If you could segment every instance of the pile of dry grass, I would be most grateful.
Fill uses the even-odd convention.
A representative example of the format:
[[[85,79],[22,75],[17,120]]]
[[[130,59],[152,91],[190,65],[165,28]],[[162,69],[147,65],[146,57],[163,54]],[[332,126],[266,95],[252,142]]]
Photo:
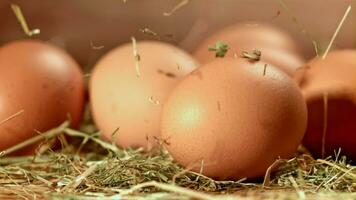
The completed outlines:
[[[73,199],[118,199],[152,200],[161,199],[201,199],[205,200],[224,199],[242,199],[246,200],[253,199],[265,200],[280,199],[318,199],[322,200],[347,199],[356,199],[356,166],[350,165],[345,157],[341,155],[340,151],[335,153],[335,156],[316,160],[307,154],[301,153],[291,160],[278,160],[270,169],[277,169],[271,174],[269,169],[263,181],[250,182],[244,179],[237,181],[216,181],[201,174],[184,169],[174,162],[163,148],[153,149],[149,152],[144,152],[140,149],[134,150],[122,150],[111,144],[101,141],[96,133],[91,122],[87,123],[78,130],[69,129],[67,121],[56,128],[0,153],[0,199],[56,199],[60,200]],[[11,152],[44,139],[45,141],[35,156],[15,157],[8,156]],[[24,31],[29,36],[40,33],[39,29],[30,30],[18,6],[12,4],[12,8]],[[306,35],[312,41],[318,56],[319,48],[316,41],[312,39],[304,28],[282,0],[278,0],[283,8]],[[346,12],[325,51],[323,57],[327,54],[351,7],[349,7]],[[52,151],[47,144],[54,138],[59,138],[62,148],[58,151]],[[164,15],[169,16],[181,7],[187,4],[188,0],[184,0]],[[146,28],[142,31],[155,36],[155,33]],[[68,143],[64,135],[70,136],[72,141]]]
[[[61,150],[53,151],[51,149],[39,150],[35,156],[18,157],[4,156],[5,152],[0,159],[0,199],[18,198],[29,199],[160,199],[309,199],[341,199],[356,199],[356,167],[349,164],[346,158],[337,153],[333,157],[315,160],[310,155],[301,153],[295,158],[288,160],[280,160],[273,165],[277,172],[270,174],[268,171],[263,182],[258,180],[253,182],[243,179],[239,181],[216,181],[203,175],[184,169],[174,162],[166,151],[161,148],[153,149],[149,152],[145,152],[140,149],[134,150],[122,150],[112,144],[101,141],[90,123],[82,127],[80,131],[69,129],[66,123],[40,136],[50,141],[49,136],[59,138],[62,145]],[[68,143],[63,135],[69,135],[72,143]]]

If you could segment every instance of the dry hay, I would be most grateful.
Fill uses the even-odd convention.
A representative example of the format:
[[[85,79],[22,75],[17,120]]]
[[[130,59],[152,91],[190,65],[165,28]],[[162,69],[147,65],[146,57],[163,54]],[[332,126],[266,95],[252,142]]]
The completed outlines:
[[[163,148],[159,147],[145,153],[142,149],[134,149],[122,150],[112,144],[101,141],[93,126],[89,124],[82,126],[80,131],[67,128],[66,124],[40,135],[47,139],[34,156],[15,157],[9,156],[0,157],[0,199],[16,198],[21,199],[152,199],[341,199],[356,199],[356,167],[349,164],[346,157],[340,155],[340,151],[333,157],[315,160],[309,154],[299,153],[295,158],[288,160],[279,160],[275,166],[277,170],[271,175],[268,171],[265,180],[250,181],[243,179],[239,181],[216,181],[201,174],[184,169],[174,162],[167,152]],[[50,134],[60,139],[62,147],[58,151],[53,151],[45,145],[52,140],[45,136]],[[69,135],[70,145],[67,140],[63,135]],[[52,134],[55,129],[57,134]]]

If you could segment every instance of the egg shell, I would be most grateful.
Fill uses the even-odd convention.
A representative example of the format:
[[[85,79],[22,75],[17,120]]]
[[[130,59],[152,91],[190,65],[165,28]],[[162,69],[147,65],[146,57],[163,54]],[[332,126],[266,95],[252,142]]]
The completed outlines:
[[[213,46],[218,41],[224,41],[229,47],[229,49],[225,56],[227,57],[241,56],[242,52],[245,51],[251,52],[252,50],[257,49],[261,51],[261,60],[270,63],[279,68],[291,76],[292,76],[297,68],[305,64],[305,60],[300,54],[296,43],[288,34],[277,28],[271,25],[263,24],[252,24],[235,24],[219,31],[206,38],[196,49],[193,54],[196,59],[203,64],[207,63],[216,59],[222,59],[220,58],[216,58],[214,52],[208,51],[209,46]]]
[[[42,132],[46,131],[59,125],[70,117],[72,126],[75,127],[79,122],[81,118],[84,101],[84,81],[82,72],[76,62],[64,51],[50,44],[35,40],[24,40],[8,43],[0,48],[0,121],[3,121],[0,125],[0,150],[4,150],[38,134],[35,130]],[[17,152],[18,154],[31,153],[36,146],[32,146]],[[10,119],[8,119],[17,113],[18,115]]]
[[[329,53],[325,59],[320,58],[316,58],[307,63],[305,67],[299,70],[295,77],[302,91],[307,103],[308,111],[308,127],[304,138],[303,143],[311,152],[315,157],[320,158],[323,156],[334,155],[334,152],[341,148],[341,154],[346,156],[356,162],[356,139],[356,72],[356,50],[342,50]],[[325,145],[323,146],[323,140]]]
[[[226,58],[214,61],[199,68],[186,77],[173,91],[164,107],[161,124],[162,138],[166,142],[166,147],[176,161],[185,167],[190,168],[199,173],[202,162],[204,163],[202,173],[213,178],[223,180],[230,179],[237,180],[244,177],[253,178],[263,176],[266,170],[278,157],[287,158],[293,154],[301,141],[306,127],[307,115],[304,99],[295,82],[283,72],[269,64],[262,62],[250,62],[246,59],[239,58],[235,59]]]
[[[137,42],[137,50],[140,56],[139,67],[139,77],[136,69],[132,43],[128,43],[112,50],[101,59],[96,65],[92,73],[90,84],[90,89],[91,105],[94,118],[96,124],[102,133],[103,138],[111,141],[113,132],[119,128],[117,135],[117,144],[122,147],[149,147],[155,144],[155,137],[159,136],[161,109],[167,98],[169,93],[182,77],[195,69],[198,65],[194,59],[182,50],[169,44],[160,42],[148,41]]]

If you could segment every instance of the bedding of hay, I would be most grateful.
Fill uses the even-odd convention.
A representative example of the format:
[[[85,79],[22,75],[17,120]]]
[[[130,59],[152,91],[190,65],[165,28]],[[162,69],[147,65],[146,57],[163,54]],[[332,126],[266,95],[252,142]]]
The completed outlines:
[[[253,181],[242,179],[238,181],[217,181],[198,173],[187,170],[176,164],[161,145],[147,152],[140,149],[134,149],[123,150],[114,145],[101,140],[90,118],[86,118],[82,126],[77,130],[68,128],[69,123],[65,122],[56,128],[39,135],[0,153],[0,199],[53,199],[57,200],[82,199],[133,199],[137,200],[176,199],[186,200],[191,199],[211,200],[215,199],[238,200],[279,200],[312,199],[328,200],[339,199],[356,199],[356,166],[352,166],[346,157],[342,156],[342,151],[335,152],[334,156],[323,159],[315,159],[301,148],[296,156],[289,160],[277,160],[266,173],[264,180],[257,180]],[[293,21],[312,42],[319,57],[321,51],[317,43],[308,33],[282,0],[277,0]],[[39,29],[30,30],[27,25],[19,6],[13,4],[11,6],[26,35],[31,36],[40,33]],[[35,143],[43,139],[34,156],[11,156],[11,152]],[[323,55],[325,58],[351,7],[350,5]],[[189,2],[188,0],[183,0],[163,16],[169,16]],[[218,55],[226,53],[229,47],[221,43],[214,51],[219,50]],[[139,31],[159,38],[158,34],[146,28]],[[56,150],[51,149],[54,139],[59,139],[61,146]],[[139,55],[134,52],[137,61],[136,68],[139,77]],[[91,43],[92,47],[99,49],[103,47],[96,47]]]
[[[160,146],[147,152],[140,149],[123,150],[112,144],[102,141],[90,121],[77,130],[69,129],[67,121],[58,127],[40,135],[45,140],[39,148],[34,156],[28,156],[16,157],[7,155],[5,150],[0,158],[0,199],[137,199],[247,199],[356,199],[356,167],[349,164],[346,158],[338,152],[332,157],[315,160],[301,148],[297,156],[289,160],[279,160],[271,166],[277,170],[271,174],[268,169],[264,180],[251,181],[244,179],[237,181],[216,181],[198,173],[187,170],[175,163],[166,151]],[[58,138],[61,142],[61,147],[55,151],[49,148],[52,138]],[[15,149],[24,145],[19,144]],[[32,143],[27,141],[27,145]]]

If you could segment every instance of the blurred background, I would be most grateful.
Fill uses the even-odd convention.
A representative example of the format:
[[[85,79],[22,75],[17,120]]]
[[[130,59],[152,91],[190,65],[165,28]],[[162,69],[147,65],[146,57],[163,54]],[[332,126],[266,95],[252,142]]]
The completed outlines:
[[[202,39],[218,29],[237,22],[255,23],[262,22],[273,24],[280,27],[288,32],[299,42],[304,55],[308,58],[315,55],[314,49],[311,38],[317,41],[322,47],[326,46],[340,21],[348,5],[352,4],[354,8],[342,28],[332,48],[356,48],[356,0],[284,0],[291,12],[290,14],[282,7],[279,0],[171,0],[70,0],[53,1],[32,0],[0,0],[0,45],[13,40],[27,38],[10,7],[11,2],[20,6],[30,28],[31,29],[37,28],[41,30],[40,34],[33,37],[53,43],[64,48],[71,53],[87,72],[100,56],[115,46],[130,41],[131,35],[139,39],[158,39],[172,43],[185,49],[190,52],[197,46]],[[291,13],[295,15],[302,26],[311,37],[307,37],[301,30],[301,26],[295,23],[290,17]],[[179,4],[183,5],[174,12],[170,11]]]

